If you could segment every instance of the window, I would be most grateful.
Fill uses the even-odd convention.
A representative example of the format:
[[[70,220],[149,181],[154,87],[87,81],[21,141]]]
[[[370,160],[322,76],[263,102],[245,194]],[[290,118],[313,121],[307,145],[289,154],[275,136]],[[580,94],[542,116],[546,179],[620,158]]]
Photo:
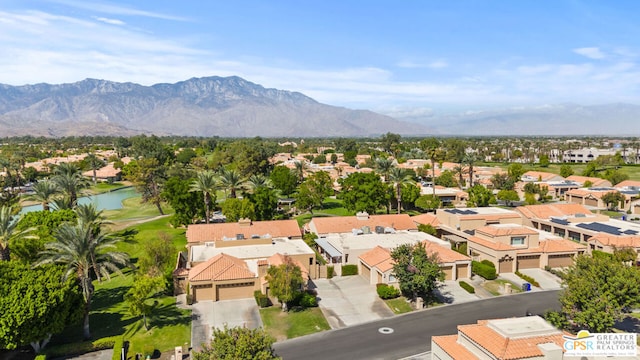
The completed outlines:
[[[391,274],[390,273],[388,281],[391,282],[395,282],[396,280],[395,276]]]
[[[511,240],[511,245],[525,245],[525,237],[512,237]]]

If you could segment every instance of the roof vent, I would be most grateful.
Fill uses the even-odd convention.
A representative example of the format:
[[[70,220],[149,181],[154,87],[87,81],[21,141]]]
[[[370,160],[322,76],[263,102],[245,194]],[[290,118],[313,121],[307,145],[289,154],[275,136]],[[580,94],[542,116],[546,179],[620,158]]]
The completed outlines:
[[[252,224],[252,223],[251,219],[247,218],[240,218],[238,222],[239,226],[243,227],[246,226],[251,226]]]
[[[384,227],[382,226],[375,226],[375,233],[378,234],[383,234],[384,232]]]
[[[236,234],[236,239],[239,240],[244,240],[245,238],[244,234],[240,233]]]
[[[369,214],[365,211],[361,211],[363,212],[358,212],[356,215],[357,220],[368,220],[369,218]]]
[[[361,229],[364,234],[371,234],[370,227],[368,226],[363,226]]]

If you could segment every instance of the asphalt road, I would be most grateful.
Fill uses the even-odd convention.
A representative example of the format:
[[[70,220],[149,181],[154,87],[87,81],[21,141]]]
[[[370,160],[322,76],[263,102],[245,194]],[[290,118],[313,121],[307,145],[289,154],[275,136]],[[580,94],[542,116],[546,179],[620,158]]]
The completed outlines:
[[[322,359],[338,360],[343,359],[351,360],[364,359],[399,359],[431,350],[431,337],[437,335],[457,334],[457,325],[474,323],[481,319],[501,318],[523,316],[528,312],[535,314],[542,314],[549,309],[559,309],[558,290],[526,293],[499,297],[464,303],[443,306],[350,327],[315,334],[274,344],[277,355],[281,356],[284,360],[303,359],[307,360]],[[393,333],[383,334],[378,330],[384,327],[392,329]]]

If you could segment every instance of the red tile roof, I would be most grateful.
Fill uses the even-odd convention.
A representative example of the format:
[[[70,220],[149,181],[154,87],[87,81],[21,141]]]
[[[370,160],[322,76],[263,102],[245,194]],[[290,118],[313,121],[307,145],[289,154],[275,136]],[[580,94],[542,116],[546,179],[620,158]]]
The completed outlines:
[[[471,360],[480,359],[459,343],[457,341],[458,335],[447,335],[445,336],[433,336],[432,341],[436,344],[453,359],[467,360],[467,359]]]
[[[298,260],[285,255],[279,254],[281,253],[276,253],[267,259],[268,264],[271,266],[278,266],[286,263],[287,260],[291,260],[294,264],[300,268],[303,279],[309,279],[309,273],[306,267]]]
[[[422,242],[427,254],[431,255],[437,253],[438,258],[440,263],[451,263],[459,261],[468,261],[472,259],[455,251],[444,247],[436,243],[427,240]]]
[[[245,262],[242,260],[226,254],[222,253],[217,255],[205,262],[197,265],[190,269],[189,274],[189,281],[215,281],[226,280],[245,279],[256,278],[255,274],[249,270]]]
[[[410,218],[417,224],[421,224],[425,225],[428,224],[434,226],[436,226],[440,224],[440,222],[436,216],[435,214],[424,213],[419,215],[413,216]]]
[[[475,236],[472,236],[467,239],[467,241],[489,248],[495,250],[501,251],[514,250],[515,248],[511,246],[504,243],[499,242],[495,242],[490,240],[483,239]]]
[[[604,233],[600,232],[589,239],[589,241],[596,241],[605,246],[611,246],[619,248],[630,247],[636,248],[640,248],[640,235],[629,235],[621,236]]]
[[[408,214],[389,214],[387,215],[370,215],[368,218],[361,220],[355,216],[333,217],[316,217],[311,220],[318,234],[339,233],[346,233],[350,232],[355,228],[359,229],[367,225],[373,233],[376,226],[390,227],[396,230],[417,230],[417,227]]]
[[[572,217],[576,214],[592,214],[584,205],[568,203],[570,204],[555,204],[533,205],[522,206],[515,209],[529,219],[548,219],[552,217],[561,217],[568,216]]]
[[[564,239],[557,239],[553,240],[539,240],[539,246],[535,248],[531,248],[524,250],[520,250],[516,252],[520,254],[523,253],[558,253],[577,252],[581,250],[586,250],[586,245],[580,244],[570,240]]]
[[[365,264],[371,268],[376,266],[380,271],[385,272],[393,268],[393,262],[391,259],[390,251],[381,247],[382,246],[376,246],[376,247],[360,255],[359,257]]]
[[[200,243],[221,240],[225,238],[235,238],[237,234],[243,234],[245,239],[249,239],[254,235],[265,236],[267,234],[274,238],[301,238],[302,234],[301,230],[296,220],[276,220],[272,221],[254,221],[249,225],[241,225],[237,223],[189,224],[186,234],[188,243]]]

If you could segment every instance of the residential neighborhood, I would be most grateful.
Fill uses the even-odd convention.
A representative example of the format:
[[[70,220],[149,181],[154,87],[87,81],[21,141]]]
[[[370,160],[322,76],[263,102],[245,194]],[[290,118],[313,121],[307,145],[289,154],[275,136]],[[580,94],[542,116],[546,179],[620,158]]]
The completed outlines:
[[[213,171],[195,154],[225,151],[175,145],[173,150],[159,138],[137,137],[123,147],[39,160],[40,164],[54,164],[35,171],[33,179],[24,178],[25,168],[4,167],[5,192],[18,204],[26,204],[29,212],[0,213],[15,224],[32,219],[34,231],[23,226],[2,249],[12,248],[8,264],[66,264],[54,256],[57,243],[67,241],[64,231],[82,229],[83,219],[91,213],[95,234],[113,239],[114,253],[105,248],[93,256],[109,255],[110,280],[96,278],[104,273],[90,271],[94,288],[87,319],[113,313],[115,328],[94,320],[91,327],[100,340],[81,340],[76,336],[59,335],[41,343],[45,354],[64,354],[65,346],[92,346],[114,355],[118,343],[128,344],[128,359],[148,355],[165,359],[200,355],[226,331],[257,331],[273,341],[280,352],[295,351],[297,338],[315,341],[314,333],[351,329],[380,322],[401,322],[427,313],[436,315],[445,309],[493,302],[505,297],[522,298],[553,295],[553,302],[537,303],[545,309],[511,315],[514,308],[498,308],[496,318],[474,314],[474,321],[455,324],[458,328],[423,340],[415,358],[433,359],[512,358],[562,358],[564,337],[577,336],[577,330],[638,332],[640,325],[635,313],[639,303],[633,292],[621,293],[608,322],[593,327],[564,308],[575,286],[586,279],[579,271],[616,271],[622,278],[602,283],[601,287],[635,280],[640,262],[640,180],[611,181],[600,177],[559,174],[539,167],[527,171],[518,161],[501,167],[475,159],[473,166],[463,161],[433,162],[375,148],[372,153],[358,155],[339,153],[328,143],[313,152],[272,153],[266,173],[223,167]],[[159,170],[156,159],[145,154],[151,141],[161,151],[174,170]],[[98,208],[82,199],[127,195],[116,200],[116,208]],[[69,202],[73,193],[64,187],[67,176],[74,176],[76,200]],[[24,243],[36,229],[44,243]],[[52,332],[75,332],[62,323]],[[501,200],[506,190],[517,196],[508,202]],[[231,141],[226,147],[249,146],[242,141]],[[160,178],[147,175],[155,171],[168,171]],[[71,220],[49,218],[62,213]],[[27,244],[41,255],[23,250]],[[182,170],[184,158],[192,169]],[[381,327],[381,335],[394,326]]]

